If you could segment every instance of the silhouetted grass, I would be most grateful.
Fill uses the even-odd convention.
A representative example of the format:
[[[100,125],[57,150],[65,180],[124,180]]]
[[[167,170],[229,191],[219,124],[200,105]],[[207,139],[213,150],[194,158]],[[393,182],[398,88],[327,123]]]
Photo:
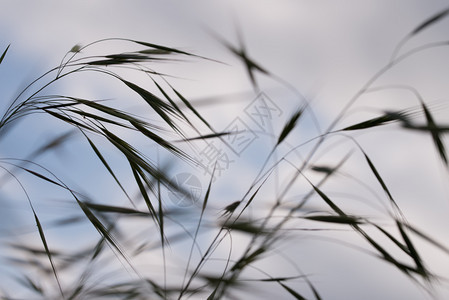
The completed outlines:
[[[388,71],[422,51],[449,45],[448,41],[428,44],[403,52],[402,48],[409,40],[448,15],[447,9],[416,26],[398,45],[389,61],[355,93],[324,132],[308,140],[298,140],[296,133],[307,115],[315,118],[312,105],[297,91],[298,107],[278,130],[271,149],[252,180],[237,178],[248,187],[239,199],[227,199],[219,208],[213,200],[218,166],[216,162],[199,205],[184,209],[169,204],[167,197],[161,192],[163,188],[191,198],[190,191],[171,179],[169,168],[147,152],[140,140],[156,146],[175,163],[182,161],[192,165],[202,164],[187,148],[195,142],[219,140],[239,133],[214,130],[214,121],[203,116],[188,99],[169,82],[169,76],[153,70],[157,63],[184,59],[209,60],[178,49],[130,39],[105,39],[83,46],[74,46],[64,57],[61,63],[33,81],[13,100],[0,119],[0,136],[5,135],[12,125],[34,114],[42,114],[66,125],[62,131],[54,129],[56,137],[32,151],[28,157],[0,158],[1,186],[17,185],[22,192],[17,198],[26,197],[37,228],[29,241],[18,236],[8,236],[7,262],[13,269],[16,282],[24,289],[20,292],[0,284],[1,299],[192,299],[238,299],[246,294],[260,293],[263,299],[265,288],[295,299],[323,299],[311,276],[302,272],[292,257],[282,258],[290,261],[297,274],[271,275],[259,262],[274,261],[282,256],[278,248],[287,240],[321,231],[338,231],[343,229],[356,234],[360,242],[357,249],[377,258],[398,271],[432,295],[432,285],[442,277],[430,270],[415,241],[416,237],[449,255],[448,246],[413,226],[413,220],[407,220],[380,169],[358,141],[355,133],[373,130],[385,126],[400,125],[404,131],[423,131],[431,137],[442,163],[447,167],[448,161],[443,137],[449,126],[438,124],[426,102],[417,90],[409,86],[376,86],[376,81]],[[37,160],[41,156],[72,142],[76,142],[88,148],[126,200],[125,204],[93,198],[62,180],[63,174],[58,174]],[[47,92],[57,82],[85,72],[104,76],[127,88],[131,99],[143,101],[157,122],[113,106],[109,102]],[[345,171],[351,176],[351,169],[344,166],[354,160],[374,180],[368,183],[353,180],[369,188],[359,197],[383,203],[382,220],[353,212],[325,187],[328,182],[340,182]],[[419,110],[406,108],[395,111],[384,111],[379,115],[348,126],[339,125],[350,109],[364,94],[399,88],[411,91],[419,102]],[[43,189],[56,188],[64,193],[65,212],[48,219],[41,216],[43,209],[35,210],[36,202],[25,184],[31,176]],[[257,76],[265,76],[281,83],[286,84],[251,58],[243,43],[236,47],[219,38],[226,48],[241,60],[257,94],[260,90]],[[105,54],[101,56],[87,54],[94,45],[112,41],[129,44],[136,49],[130,52]],[[324,147],[331,139],[350,144],[351,148],[331,164],[320,164],[317,157],[334,151]],[[47,238],[53,230],[71,235],[80,242],[67,248],[55,246],[57,237]],[[150,88],[122,75],[124,70],[147,75]],[[118,155],[127,168],[119,168],[111,157],[111,150]],[[279,176],[283,177],[274,193],[268,188]],[[7,59],[8,45],[0,58],[0,63]],[[312,211],[304,208],[312,201],[317,205]],[[415,116],[421,116],[425,123],[419,124]],[[70,226],[81,226],[74,233]],[[97,236],[85,228],[95,229]],[[36,134],[31,128],[26,134]],[[95,184],[86,187],[95,189]]]

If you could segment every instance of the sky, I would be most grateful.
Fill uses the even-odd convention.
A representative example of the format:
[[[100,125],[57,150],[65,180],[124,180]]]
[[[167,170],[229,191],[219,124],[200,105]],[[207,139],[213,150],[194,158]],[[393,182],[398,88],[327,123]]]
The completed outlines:
[[[0,104],[2,110],[25,84],[51,67],[58,65],[66,52],[76,45],[85,45],[96,40],[113,37],[134,39],[181,49],[206,57],[212,60],[191,59],[159,66],[164,72],[176,76],[170,82],[194,103],[201,113],[213,121],[214,128],[222,130],[245,125],[253,134],[254,141],[235,150],[219,141],[214,145],[227,151],[231,162],[219,177],[215,186],[215,207],[224,207],[239,197],[264,160],[283,125],[297,109],[302,98],[298,92],[308,99],[322,131],[328,127],[353,95],[379,70],[388,63],[397,44],[422,21],[447,7],[447,1],[384,0],[304,1],[297,0],[189,1],[45,1],[12,1],[5,3],[0,11],[0,50],[12,44],[0,70],[0,87],[5,100]],[[446,245],[448,240],[449,191],[447,187],[447,170],[441,163],[429,136],[388,127],[355,136],[384,177],[404,213],[412,224]],[[431,299],[398,271],[374,258],[343,246],[303,235],[281,246],[283,251],[298,260],[302,270],[311,273],[325,299]],[[448,49],[443,47],[418,54],[388,71],[375,82],[374,86],[411,85],[417,89],[435,113],[436,120],[444,124],[449,111],[447,103]],[[350,125],[384,109],[412,108],[419,111],[419,101],[408,91],[396,88],[365,94],[338,124],[337,128]],[[58,122],[40,118],[22,122],[0,152],[1,157],[12,155],[25,157],[32,146],[41,144],[53,134],[52,129]],[[66,93],[95,98],[109,98],[127,95],[122,87],[100,79],[77,78],[57,86]],[[85,188],[81,172],[91,166],[64,161],[65,155],[93,156],[87,149],[70,144],[45,163],[63,173],[66,168],[72,173],[61,175],[75,185]],[[281,80],[260,76],[256,77],[263,96],[253,90],[243,64],[224,47],[221,40],[237,46],[242,41],[250,57]],[[2,227],[0,233],[15,229],[10,215],[26,224],[30,212],[26,204],[15,203],[10,199],[14,189],[0,191]],[[399,54],[423,44],[447,39],[448,17],[410,39]],[[417,239],[427,263],[442,276],[449,277],[449,257]],[[351,146],[330,139],[317,156],[317,163],[331,163],[342,158]],[[273,108],[272,124],[268,127],[251,117],[251,109],[262,99]],[[319,134],[310,117],[302,123],[297,137],[287,140],[292,146]],[[184,164],[173,166],[173,175],[181,173],[194,174],[201,183],[203,192],[208,182],[208,177],[203,170]],[[348,162],[348,172],[365,182],[375,184],[371,174],[360,167],[360,152],[357,159]],[[329,183],[329,190],[342,194],[364,191],[343,180]],[[92,170],[88,178],[98,179],[97,186],[112,199],[117,191]],[[288,270],[288,262],[276,264],[267,263],[266,268],[274,272]],[[52,194],[52,190],[40,191],[40,185],[31,181],[28,188],[44,197]],[[276,174],[279,187],[294,170],[285,164],[285,173]],[[373,213],[357,201],[343,204],[366,213]],[[437,286],[437,300],[449,295],[448,285]],[[106,43],[95,51],[114,51],[120,44]],[[199,159],[206,146],[198,143],[194,151]],[[303,182],[293,189],[291,195],[302,193]],[[128,108],[140,110],[139,104],[129,104]],[[36,126],[31,134],[24,130],[28,126]],[[156,156],[159,150],[150,147],[149,153]],[[356,243],[354,236],[347,236],[348,241]],[[218,105],[206,105],[213,100]],[[45,216],[45,205],[40,209]],[[55,235],[54,239],[66,240]]]

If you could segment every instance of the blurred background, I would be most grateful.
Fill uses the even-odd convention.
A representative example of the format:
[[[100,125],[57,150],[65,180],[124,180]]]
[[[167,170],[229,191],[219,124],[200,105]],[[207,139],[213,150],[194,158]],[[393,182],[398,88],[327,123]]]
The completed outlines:
[[[237,146],[217,141],[215,145],[228,159],[214,182],[210,203],[218,216],[222,208],[239,199],[258,172],[284,124],[305,99],[310,102],[317,124],[310,116],[302,123],[290,145],[296,145],[320,134],[330,125],[350,99],[374,74],[388,63],[397,44],[419,24],[447,6],[447,1],[382,0],[308,1],[267,0],[249,1],[132,1],[99,0],[95,1],[17,1],[4,4],[0,12],[0,50],[12,44],[0,68],[1,108],[2,112],[28,83],[52,67],[59,65],[66,52],[76,45],[85,45],[96,40],[113,37],[134,39],[176,48],[209,58],[157,64],[156,70],[174,76],[169,82],[194,104],[217,131],[244,127],[252,133],[244,143]],[[374,162],[410,223],[447,246],[449,237],[449,201],[447,169],[441,162],[429,135],[405,131],[393,125],[354,136]],[[354,245],[360,245],[355,235],[331,231],[320,236],[304,233],[291,240],[282,242],[279,251],[296,262],[302,271],[308,275],[324,299],[429,299],[433,298],[396,269],[373,256],[333,240],[342,239]],[[373,86],[408,85],[418,89],[439,123],[448,124],[448,108],[449,48],[442,47],[420,53],[396,66],[379,78]],[[120,204],[119,189],[112,184],[92,152],[74,139],[39,157],[39,161],[75,189],[88,193],[94,198],[110,199],[111,203]],[[17,184],[4,184],[0,191],[0,239],[3,258],[10,256],[8,245],[18,240],[39,240],[32,214]],[[48,117],[31,116],[0,137],[0,157],[26,158],[57,135],[68,131],[61,123]],[[407,90],[387,89],[363,95],[335,128],[343,128],[383,110],[410,108],[412,112],[419,110],[419,101]],[[85,75],[62,81],[47,91],[94,99],[127,99],[129,94],[124,87],[106,79]],[[35,203],[37,212],[50,228],[55,215],[77,207],[65,194],[30,177],[22,180]],[[207,170],[181,162],[170,164],[170,157],[163,155],[158,147],[144,144],[148,155],[162,164],[170,165],[170,174],[194,187],[202,196],[211,177]],[[53,247],[81,247],[96,239],[79,233],[89,229],[89,223],[68,228],[65,234],[49,228],[48,239]],[[402,48],[401,53],[427,43],[448,40],[449,17],[410,39]],[[449,277],[449,260],[448,255],[417,238],[416,243],[431,270],[444,277]],[[223,40],[237,48],[244,46],[249,56],[273,76],[257,76],[259,91],[254,90],[243,63],[225,47]],[[319,165],[336,164],[353,146],[334,144],[331,138],[315,159]],[[337,180],[326,185],[336,198],[357,194],[372,196],[351,180]],[[0,286],[14,296],[10,288],[16,285],[14,268],[5,260],[0,266]],[[357,160],[348,162],[348,173],[372,186],[377,182]],[[374,217],[382,224],[382,216],[360,199],[342,201],[351,210]],[[271,274],[288,274],[295,271],[287,259],[261,264]],[[286,167],[267,188],[267,201],[295,169]],[[253,109],[262,103],[271,109],[270,124],[261,123]],[[189,151],[199,159],[208,159],[203,155],[211,144],[198,143]],[[434,295],[438,300],[449,297],[448,285],[443,277]],[[95,48],[96,52],[121,51],[121,43],[107,42]],[[122,103],[124,109],[141,113],[142,102],[131,101]],[[108,155],[116,168],[126,168],[126,164],[112,150]],[[289,198],[305,193],[303,182],[290,191]],[[138,82],[149,80],[130,73],[129,78]],[[171,250],[180,256],[187,243]],[[310,203],[309,211],[319,209],[321,204]],[[246,238],[237,236],[233,242],[237,245]],[[254,300],[265,296],[254,290]],[[168,201],[176,198],[166,192]],[[124,182],[132,182],[132,178],[123,178]],[[73,218],[81,215],[73,210]],[[384,197],[376,185],[376,192]],[[250,212],[257,218],[257,210]],[[210,238],[206,232],[204,242]],[[300,291],[304,284],[296,286]]]

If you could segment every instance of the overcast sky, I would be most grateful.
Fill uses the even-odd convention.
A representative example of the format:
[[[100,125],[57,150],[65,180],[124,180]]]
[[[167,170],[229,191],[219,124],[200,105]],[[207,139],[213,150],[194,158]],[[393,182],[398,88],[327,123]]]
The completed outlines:
[[[226,106],[200,108],[213,122],[217,129],[224,129],[238,117],[247,122],[242,111],[256,96],[242,64],[223,47],[214,34],[237,46],[239,33],[250,56],[273,74],[284,80],[307,97],[313,100],[313,107],[322,128],[326,128],[354,93],[378,70],[388,62],[395,47],[402,38],[424,20],[447,6],[447,1],[387,0],[302,1],[298,0],[182,1],[118,1],[114,0],[84,1],[4,1],[0,13],[0,50],[11,44],[8,55],[0,70],[2,94],[11,97],[27,81],[59,63],[66,52],[77,44],[83,45],[99,39],[114,37],[128,38],[178,48],[223,62],[190,60],[162,67],[168,72],[181,78],[172,81],[177,88],[199,105],[209,98],[223,96],[230,101]],[[378,130],[373,134],[361,135],[358,140],[363,145],[385,177],[405,214],[414,225],[446,244],[448,240],[449,190],[447,186],[447,175],[428,136]],[[318,262],[302,261],[302,268],[314,275],[325,299],[424,299],[429,296],[421,292],[396,270],[372,258],[364,260],[364,256],[342,247],[332,247],[328,244],[311,242],[304,246],[302,254],[315,257]],[[379,85],[392,84],[409,84],[415,86],[435,109],[438,120],[444,122],[448,117],[447,90],[449,48],[419,55],[409,63],[405,63],[379,79]],[[347,125],[357,119],[356,112],[366,113],[379,108],[415,107],[420,103],[405,92],[386,91],[375,95],[367,95],[343,124]],[[259,77],[261,87],[279,107],[279,128],[297,107],[296,96],[288,87],[270,79]],[[245,188],[232,180],[237,174],[251,176],[251,165],[258,162],[258,153],[255,147],[237,158],[239,164],[232,165],[217,185],[217,190],[223,193],[230,184],[236,184],[229,198],[236,197]],[[404,51],[425,43],[448,39],[449,17],[404,44]],[[425,258],[441,275],[449,277],[449,258],[430,248],[423,248]],[[67,91],[95,96],[102,95],[103,90],[81,84],[66,86]],[[107,86],[106,97],[124,91],[114,86]],[[197,176],[207,183],[207,177],[198,170]],[[288,246],[285,251],[293,255],[295,247]],[[447,286],[438,292],[448,297]],[[2,108],[11,99],[3,99]],[[42,137],[41,132],[30,139]],[[313,136],[313,125],[308,125],[311,131]],[[337,150],[336,157],[341,157]]]

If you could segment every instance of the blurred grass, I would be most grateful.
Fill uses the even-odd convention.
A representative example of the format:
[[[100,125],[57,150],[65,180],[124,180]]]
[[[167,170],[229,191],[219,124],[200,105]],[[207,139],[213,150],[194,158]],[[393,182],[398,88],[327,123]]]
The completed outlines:
[[[297,299],[322,299],[320,290],[295,262],[291,264],[297,274],[272,275],[262,267],[266,261],[275,262],[279,259],[278,248],[285,240],[321,230],[336,232],[343,229],[358,236],[357,249],[370,254],[405,276],[432,297],[434,284],[444,277],[429,268],[416,242],[417,238],[449,255],[448,246],[414,226],[402,211],[381,170],[359,142],[355,133],[371,131],[381,127],[400,125],[404,132],[424,132],[430,136],[442,163],[447,167],[448,161],[443,135],[448,131],[448,125],[438,123],[427,103],[415,88],[404,86],[376,87],[375,82],[384,74],[417,53],[434,47],[447,46],[448,42],[423,45],[401,54],[402,48],[408,41],[448,15],[447,9],[424,21],[407,35],[394,50],[390,61],[362,86],[347,103],[326,131],[308,140],[298,139],[303,117],[308,114],[318,123],[311,104],[297,91],[297,108],[274,137],[272,147],[252,181],[239,177],[248,187],[240,199],[229,199],[220,207],[213,201],[217,166],[216,161],[201,203],[188,209],[182,209],[169,204],[163,188],[192,198],[190,191],[172,180],[167,167],[160,167],[160,161],[137,143],[134,138],[147,142],[168,155],[173,163],[184,162],[194,166],[203,164],[185,147],[197,141],[221,140],[238,132],[221,132],[214,129],[214,122],[205,118],[186,97],[169,82],[169,77],[154,70],[156,63],[189,59],[214,61],[178,49],[130,39],[103,39],[84,46],[76,45],[65,55],[60,64],[30,83],[10,104],[0,118],[0,136],[6,134],[12,125],[36,113],[54,119],[68,126],[60,132],[54,127],[55,137],[30,152],[28,157],[0,157],[0,187],[4,188],[19,187],[15,197],[27,199],[37,229],[30,240],[8,235],[6,259],[15,271],[14,278],[23,289],[20,293],[0,283],[0,296],[4,299],[38,298],[43,299],[154,299],[229,299],[260,292],[262,298],[266,286],[286,297]],[[85,192],[72,187],[38,160],[40,156],[58,149],[74,139],[90,151],[126,201],[119,204],[103,199],[93,199]],[[131,99],[143,101],[157,123],[103,101],[47,92],[57,81],[88,72],[107,77],[127,88]],[[412,91],[420,102],[419,110],[408,107],[395,111],[385,111],[379,115],[339,129],[340,122],[362,95],[398,87]],[[342,181],[344,172],[352,176],[347,164],[354,161],[373,181],[353,180],[365,188],[359,197],[382,204],[382,220],[358,214],[327,190],[326,184]],[[57,195],[74,204],[50,221],[40,217],[43,210],[28,186],[29,179],[38,182],[41,189],[51,186],[62,191]],[[257,79],[261,75],[286,84],[252,59],[241,38],[238,48],[218,38],[246,67],[249,79],[256,93],[261,91]],[[93,45],[112,41],[125,43],[138,48],[134,51],[91,56],[87,53]],[[332,154],[337,147],[323,148],[332,138],[351,146],[331,164],[316,163],[316,156]],[[151,89],[124,77],[123,70],[146,74]],[[73,239],[86,239],[65,248],[56,242],[55,227],[59,233],[73,235]],[[118,168],[110,155],[111,151],[119,155],[128,169]],[[69,229],[76,224],[86,224],[97,233]],[[0,58],[0,63],[7,58],[8,44]],[[273,182],[278,183],[275,193],[268,187]],[[317,204],[311,211],[305,208],[310,202]],[[425,123],[416,122],[416,116],[421,116]],[[35,134],[34,128],[23,134]],[[167,134],[177,138],[169,140]]]

